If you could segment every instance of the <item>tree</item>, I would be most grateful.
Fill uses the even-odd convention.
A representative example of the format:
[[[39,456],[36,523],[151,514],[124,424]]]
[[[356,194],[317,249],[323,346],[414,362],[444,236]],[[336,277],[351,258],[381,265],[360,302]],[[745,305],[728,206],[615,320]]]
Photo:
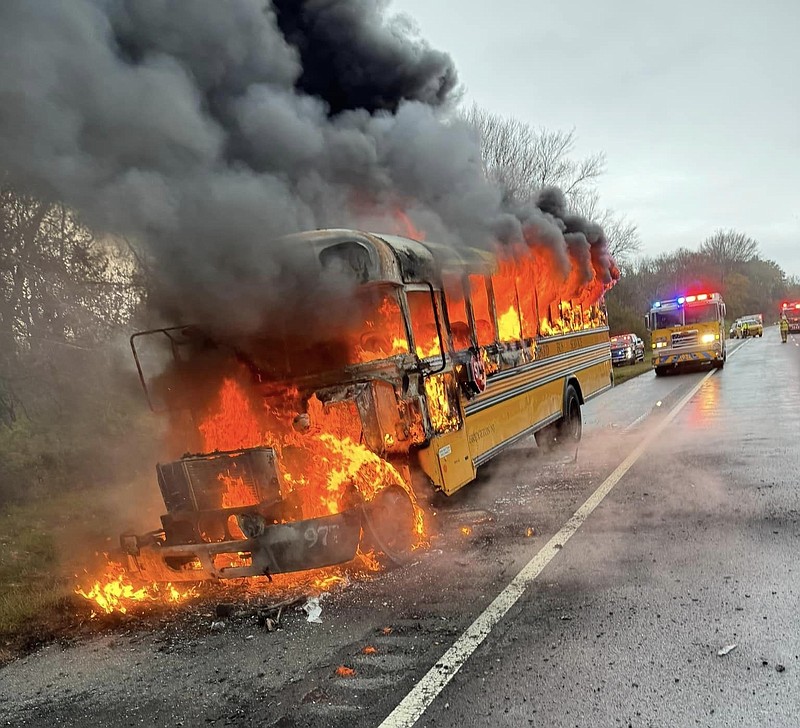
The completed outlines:
[[[539,190],[548,186],[558,186],[569,200],[576,194],[585,189],[604,173],[605,157],[601,152],[579,159],[573,157],[575,142],[575,131],[553,131],[537,128],[516,119],[503,117],[473,106],[464,116],[465,121],[476,129],[480,139],[483,165],[487,176],[501,185],[510,201],[527,202],[534,199]]]
[[[480,138],[482,159],[486,176],[500,184],[508,202],[525,203],[534,200],[541,189],[551,186],[558,187],[564,192],[570,212],[580,215],[601,225],[605,231],[611,253],[620,264],[628,260],[640,249],[641,243],[636,225],[612,210],[601,206],[596,185],[605,170],[605,156],[600,152],[576,159],[574,155],[576,140],[574,129],[553,131],[534,127],[516,119],[503,117],[473,106],[464,118],[477,132]]]
[[[720,285],[724,285],[725,275],[735,270],[741,265],[750,261],[757,257],[759,250],[758,242],[741,232],[731,229],[725,230],[718,229],[701,244],[700,250],[718,269],[720,277]]]
[[[599,224],[603,229],[609,244],[609,250],[619,266],[626,266],[642,248],[637,225],[629,220],[623,215],[619,215],[609,208],[601,208],[599,192],[594,188],[574,193],[570,201],[571,209],[578,214]]]
[[[134,412],[132,378],[129,372],[122,374],[119,341],[127,337],[130,319],[141,303],[141,288],[135,263],[126,248],[109,239],[99,239],[64,205],[24,195],[0,179],[0,506],[4,500],[35,494],[41,489],[78,487],[84,483],[108,479],[118,458],[134,452],[130,412]],[[118,437],[125,431],[129,444],[120,449]]]

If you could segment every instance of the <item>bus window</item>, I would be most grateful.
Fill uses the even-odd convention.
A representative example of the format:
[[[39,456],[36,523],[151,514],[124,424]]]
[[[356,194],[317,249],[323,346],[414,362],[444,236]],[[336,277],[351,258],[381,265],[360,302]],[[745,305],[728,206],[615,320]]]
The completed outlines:
[[[359,325],[356,330],[348,332],[353,348],[351,359],[352,363],[366,363],[409,351],[397,292],[393,289],[389,290],[375,287],[364,287],[356,290],[356,294],[350,304],[357,306]]]
[[[439,338],[430,291],[425,290],[421,291],[407,291],[407,297],[411,321],[411,326],[417,355],[420,359],[441,355]]]
[[[522,325],[522,335],[527,339],[535,339],[539,326],[539,318],[536,305],[536,287],[533,283],[536,279],[535,263],[531,255],[520,256],[516,263],[516,272],[514,276],[514,284],[517,290],[517,300],[519,304],[520,321]]]
[[[475,320],[477,340],[480,347],[492,344],[495,340],[495,334],[492,314],[490,309],[486,283],[486,279],[480,275],[475,274],[469,276],[470,296]]]
[[[492,280],[496,306],[498,329],[498,337],[501,342],[517,341],[521,339],[521,325],[513,269],[509,266],[507,271],[502,270],[506,267],[501,265],[501,270],[492,276]]]
[[[444,282],[444,291],[452,337],[454,350],[461,351],[468,349],[472,346],[472,336],[468,320],[462,278],[447,278]]]

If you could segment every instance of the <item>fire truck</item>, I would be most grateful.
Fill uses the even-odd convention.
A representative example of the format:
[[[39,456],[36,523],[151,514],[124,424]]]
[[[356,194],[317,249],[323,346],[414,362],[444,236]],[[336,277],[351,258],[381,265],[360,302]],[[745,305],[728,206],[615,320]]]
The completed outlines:
[[[399,562],[425,539],[424,513],[418,501],[428,488],[451,495],[475,479],[478,467],[531,434],[543,448],[577,443],[581,436],[581,405],[612,386],[609,334],[602,297],[607,285],[597,277],[587,289],[557,291],[544,262],[520,250],[513,257],[396,236],[351,230],[320,230],[295,234],[273,244],[309,294],[272,313],[258,331],[239,332],[195,324],[138,333],[130,339],[140,378],[153,409],[164,411],[169,423],[164,459],[155,469],[166,511],[157,531],[120,537],[129,572],[147,581],[193,581],[277,574],[343,563],[371,550]]]
[[[783,302],[781,309],[781,315],[786,317],[789,325],[789,333],[800,333],[800,301],[793,301],[791,302]]]
[[[724,367],[727,355],[725,337],[725,305],[719,293],[710,292],[683,295],[671,299],[654,302],[645,317],[645,323],[651,334],[651,347],[653,351],[653,366],[657,376],[693,365],[710,365],[720,369]]]

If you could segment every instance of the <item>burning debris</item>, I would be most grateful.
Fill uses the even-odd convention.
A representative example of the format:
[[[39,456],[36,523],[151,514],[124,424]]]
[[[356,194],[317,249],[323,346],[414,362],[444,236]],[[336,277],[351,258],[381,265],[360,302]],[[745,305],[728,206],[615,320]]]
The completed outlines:
[[[116,612],[125,614],[132,605],[144,603],[178,604],[198,595],[195,587],[179,589],[170,583],[158,583],[133,585],[129,574],[121,564],[110,561],[104,574],[86,590],[80,587],[75,588],[75,593],[93,603],[102,613],[109,614]]]

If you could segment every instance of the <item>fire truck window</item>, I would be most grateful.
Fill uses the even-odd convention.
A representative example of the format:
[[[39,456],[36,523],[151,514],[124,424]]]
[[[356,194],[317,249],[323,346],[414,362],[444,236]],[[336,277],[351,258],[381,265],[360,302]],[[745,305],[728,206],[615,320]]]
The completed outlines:
[[[509,265],[508,272],[501,270],[492,276],[492,281],[496,306],[498,329],[498,337],[501,342],[517,341],[521,339],[521,325],[519,308],[517,302],[517,296],[513,270]]]
[[[429,291],[407,291],[407,297],[411,320],[411,326],[417,355],[422,358],[440,355],[439,339],[431,296]]]
[[[462,351],[470,348],[472,344],[470,327],[468,321],[463,285],[460,278],[445,280],[444,290],[454,349],[456,351]]]
[[[684,312],[686,325],[701,323],[713,322],[718,319],[717,304],[693,306],[686,306]]]
[[[491,344],[495,341],[495,332],[489,301],[486,283],[486,279],[482,276],[478,275],[469,275],[470,296],[475,319],[477,340],[480,346],[485,346]]]
[[[658,329],[666,328],[683,325],[682,311],[679,308],[674,310],[666,311],[658,311],[654,313],[655,322],[655,328]]]

